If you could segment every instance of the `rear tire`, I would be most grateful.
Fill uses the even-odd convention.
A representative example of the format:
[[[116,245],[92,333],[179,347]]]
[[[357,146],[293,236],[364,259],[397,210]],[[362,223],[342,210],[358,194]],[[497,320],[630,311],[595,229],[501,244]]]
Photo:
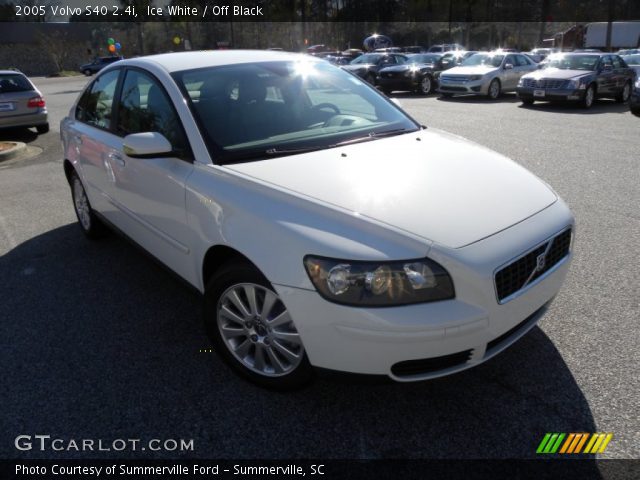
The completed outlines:
[[[534,100],[532,99],[526,98],[522,98],[521,101],[523,105],[529,106],[534,104]]]
[[[282,301],[265,277],[249,263],[233,260],[221,267],[207,283],[204,296],[204,321],[207,333],[221,359],[243,378],[264,388],[281,391],[297,390],[305,386],[314,378],[314,371],[309,362],[297,330]]]
[[[83,72],[85,76],[91,76],[92,74],[91,70],[87,69],[86,68]]]
[[[45,123],[47,124],[36,126],[36,131],[37,129],[38,134],[45,134],[49,132],[50,128],[49,123]]]
[[[95,239],[103,237],[108,231],[105,226],[95,214],[90,204],[83,185],[77,173],[75,171],[71,174],[70,183],[74,208],[80,227],[85,235],[91,239]]]

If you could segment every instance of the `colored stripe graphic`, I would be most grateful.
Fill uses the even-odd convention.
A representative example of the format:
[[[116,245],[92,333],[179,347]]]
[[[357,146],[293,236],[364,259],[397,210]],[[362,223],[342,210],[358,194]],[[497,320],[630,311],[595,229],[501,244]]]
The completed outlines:
[[[580,441],[576,447],[576,449],[574,453],[580,453],[584,444],[589,436],[589,434],[587,433],[583,433]]]
[[[612,433],[608,433],[605,438],[605,439],[602,444],[598,453],[603,453],[605,450],[608,444],[612,438]]]
[[[590,453],[590,451],[596,441],[599,436],[597,433],[594,433],[591,437],[585,448],[584,453]],[[579,451],[575,453],[580,453]]]
[[[613,437],[613,433],[571,433],[567,434],[563,433],[546,433],[537,448],[536,453],[541,454],[553,454],[557,453],[564,454],[590,454],[603,453]]]
[[[551,434],[549,433],[547,433],[539,445],[536,451],[538,454],[542,453],[545,446],[551,436]]]
[[[577,445],[582,439],[584,434],[576,434],[573,442],[569,448],[567,452],[567,453],[571,454],[574,453],[575,449]]]
[[[551,437],[544,450],[543,453],[552,453],[551,450],[555,442],[558,435],[557,433],[554,433]]]
[[[563,454],[566,453],[567,450],[569,446],[570,446],[574,439],[576,434],[575,433],[571,433],[568,437],[561,449],[559,453]]]

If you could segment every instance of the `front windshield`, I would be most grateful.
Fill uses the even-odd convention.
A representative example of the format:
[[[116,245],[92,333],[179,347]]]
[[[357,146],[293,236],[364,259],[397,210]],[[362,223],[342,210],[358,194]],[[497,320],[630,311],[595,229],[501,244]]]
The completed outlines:
[[[548,62],[545,68],[555,68],[569,70],[578,70],[593,71],[595,69],[600,57],[597,55],[555,55],[548,58]]]
[[[482,65],[484,66],[499,67],[504,59],[504,55],[483,53],[478,53],[471,56],[462,62],[461,66],[478,66]]]
[[[375,64],[382,58],[382,54],[364,54],[351,61],[351,64]]]
[[[426,54],[422,55],[413,55],[408,59],[407,63],[416,64],[432,64],[438,61],[441,56],[439,55],[431,55]]]
[[[635,54],[637,55],[627,55],[623,57],[623,58],[627,65],[640,65],[640,54]]]
[[[394,105],[366,83],[347,72],[326,62],[305,60],[268,62],[210,67],[174,73],[173,77],[185,95],[189,98],[192,111],[217,164],[293,153],[297,151],[330,148],[341,142],[371,140],[377,137],[419,130],[419,126]]]

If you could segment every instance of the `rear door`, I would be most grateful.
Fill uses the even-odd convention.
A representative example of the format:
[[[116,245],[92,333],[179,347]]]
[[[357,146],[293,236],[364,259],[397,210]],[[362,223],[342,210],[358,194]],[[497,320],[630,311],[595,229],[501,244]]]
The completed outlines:
[[[111,222],[121,228],[123,223],[118,211],[111,201],[113,197],[113,175],[111,159],[113,152],[121,149],[121,139],[113,133],[114,111],[114,101],[119,85],[122,69],[112,69],[99,75],[85,91],[78,103],[73,121],[68,126],[67,148],[73,151],[80,165],[79,172],[93,208],[102,214]]]

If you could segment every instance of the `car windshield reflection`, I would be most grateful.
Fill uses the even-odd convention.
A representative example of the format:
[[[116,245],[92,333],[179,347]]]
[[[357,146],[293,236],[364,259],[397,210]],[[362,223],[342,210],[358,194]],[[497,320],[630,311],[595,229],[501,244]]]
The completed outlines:
[[[383,96],[359,79],[344,71],[325,62],[305,61],[281,61],[213,67],[179,72],[172,74],[188,100],[214,158],[223,163],[235,161],[264,158],[267,151],[285,154],[299,150],[328,148],[352,138],[366,137],[372,139],[381,138],[377,134],[392,129],[399,132],[417,131],[420,127]]]

